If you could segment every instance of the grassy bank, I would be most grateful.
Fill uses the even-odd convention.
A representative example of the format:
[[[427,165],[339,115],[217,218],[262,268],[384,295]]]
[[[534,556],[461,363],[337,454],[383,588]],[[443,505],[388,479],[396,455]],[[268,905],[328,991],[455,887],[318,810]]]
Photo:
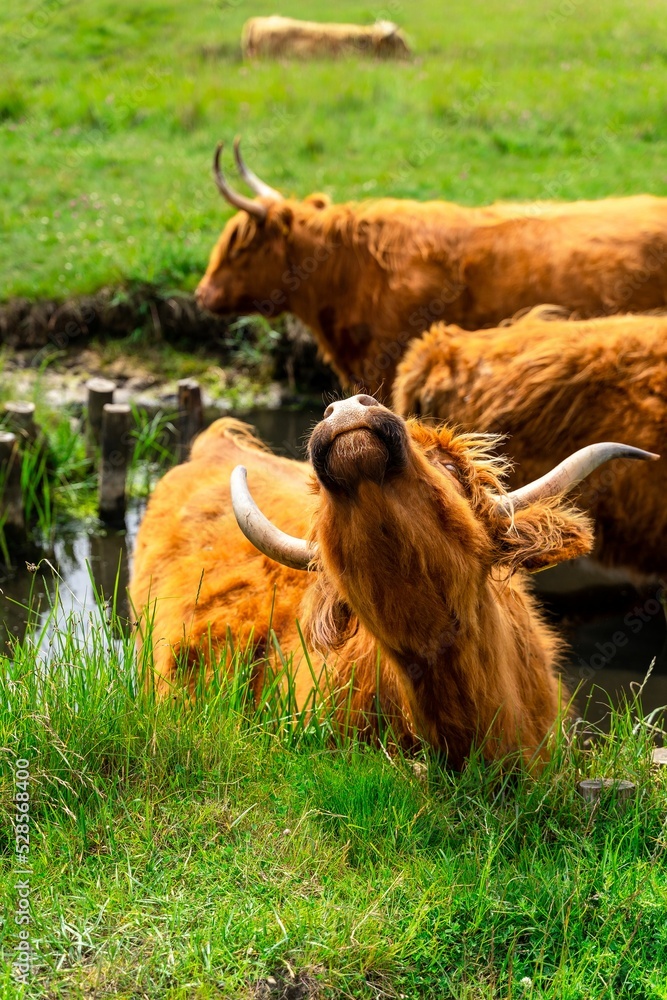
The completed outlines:
[[[660,80],[664,77],[663,7],[654,0],[598,5],[552,0],[535,6],[519,0],[476,0],[444,10],[435,0],[410,5],[394,0],[382,5],[285,0],[281,14],[367,22],[381,14],[403,24],[418,56],[406,64],[359,61],[242,65],[239,48],[240,29],[248,15],[275,12],[270,0],[205,0],[196,9],[177,0],[147,0],[119,5],[105,0],[45,0],[32,6],[9,0],[0,15],[6,63],[0,87],[0,221],[4,234],[0,249],[0,300],[75,295],[111,285],[148,281],[162,288],[193,288],[227,212],[210,180],[210,160],[215,140],[242,133],[249,162],[272,184],[299,195],[323,188],[339,200],[381,195],[451,198],[466,203],[484,203],[497,198],[574,198],[643,191],[663,192],[667,176],[667,134]]]
[[[294,722],[271,694],[260,712],[246,698],[244,658],[233,681],[217,680],[189,706],[178,699],[158,705],[138,684],[131,643],[109,611],[87,624],[87,649],[73,623],[51,633],[51,664],[37,667],[33,641],[17,645],[0,669],[0,743],[3,809],[10,812],[16,759],[29,760],[31,828],[30,933],[37,953],[29,997],[219,998],[285,997],[432,998],[664,998],[667,994],[667,879],[665,827],[667,773],[649,769],[651,735],[630,706],[614,714],[610,733],[584,748],[563,740],[548,771],[537,782],[504,776],[473,762],[463,775],[449,772],[427,752],[417,762],[332,737],[326,716]],[[637,797],[625,812],[609,803],[591,815],[574,789],[583,776],[627,777],[638,783]],[[5,921],[0,932],[5,962],[16,945],[17,888],[10,824],[1,825],[0,885]],[[5,964],[0,997],[18,997]]]

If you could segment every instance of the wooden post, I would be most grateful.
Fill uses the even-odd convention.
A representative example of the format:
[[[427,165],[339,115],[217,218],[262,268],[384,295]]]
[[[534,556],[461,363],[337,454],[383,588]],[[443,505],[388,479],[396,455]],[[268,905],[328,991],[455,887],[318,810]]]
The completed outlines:
[[[179,463],[187,459],[193,438],[203,429],[203,410],[200,385],[193,379],[183,379],[178,382],[179,437],[178,452]]]
[[[86,382],[87,396],[86,440],[89,454],[93,453],[96,448],[100,446],[102,433],[103,409],[105,405],[113,402],[113,397],[116,386],[114,382],[103,378],[95,377]]]
[[[654,748],[652,752],[652,763],[656,765],[667,765],[667,747],[663,747],[661,748]]]
[[[31,443],[37,439],[37,430],[34,419],[35,407],[33,403],[25,401],[10,401],[5,404],[6,423],[7,429],[15,433],[21,441]]]
[[[106,403],[103,408],[102,420],[101,463],[99,481],[99,516],[108,523],[115,524],[123,523],[125,512],[125,492],[130,453],[130,429],[131,409],[128,404]]]
[[[25,522],[21,484],[21,464],[16,434],[8,431],[0,431],[0,470],[1,496],[0,515],[8,547],[23,543],[25,539]]]
[[[577,787],[580,794],[588,806],[592,808],[599,805],[601,801],[614,802],[623,807],[634,797],[636,787],[634,783],[626,780],[608,779],[587,779],[580,782]]]

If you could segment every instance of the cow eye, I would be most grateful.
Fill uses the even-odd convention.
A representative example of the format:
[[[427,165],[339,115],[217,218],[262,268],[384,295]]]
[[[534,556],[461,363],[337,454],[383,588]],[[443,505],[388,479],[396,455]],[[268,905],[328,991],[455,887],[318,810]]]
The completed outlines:
[[[452,474],[458,483],[463,485],[463,479],[461,470],[458,466],[453,463],[444,463],[444,467],[448,472]]]

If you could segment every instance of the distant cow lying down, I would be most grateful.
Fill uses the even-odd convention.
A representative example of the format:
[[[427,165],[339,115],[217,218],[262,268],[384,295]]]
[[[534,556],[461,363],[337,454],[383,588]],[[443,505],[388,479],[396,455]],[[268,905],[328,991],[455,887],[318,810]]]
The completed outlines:
[[[460,766],[473,745],[484,740],[484,753],[493,759],[521,749],[527,760],[543,749],[562,705],[556,668],[561,646],[554,632],[544,621],[531,596],[525,573],[586,553],[593,539],[586,518],[563,502],[562,493],[610,456],[648,457],[622,445],[604,446],[575,455],[549,478],[511,497],[503,489],[504,463],[489,456],[487,439],[405,421],[363,394],[331,404],[309,440],[310,464],[277,457],[263,449],[244,426],[230,419],[217,421],[195,441],[190,461],[170,471],[156,488],[138,535],[131,595],[135,610],[146,608],[152,631],[158,689],[163,693],[189,681],[188,667],[225,654],[227,630],[243,645],[252,640],[258,660],[273,658],[269,621],[285,655],[293,658],[297,702],[303,706],[314,685],[295,624],[299,618],[313,665],[325,659],[339,700],[349,706],[352,724],[366,732],[377,728],[377,703],[402,745],[413,745],[417,734],[446,753],[452,765]],[[256,507],[246,486],[245,473],[260,508]]]
[[[387,198],[333,206],[325,195],[288,199],[256,177],[243,163],[237,142],[235,147],[238,169],[257,197],[248,198],[231,189],[220,169],[220,146],[214,160],[215,179],[224,198],[241,211],[228,221],[212,253],[197,293],[200,304],[216,313],[260,313],[270,317],[289,310],[311,328],[323,356],[345,385],[381,393],[389,400],[395,370],[410,340],[440,320],[473,330],[496,325],[521,309],[552,301],[585,317],[622,312],[643,311],[667,305],[667,198],[643,196],[588,202],[463,207],[443,201],[420,202]]]
[[[554,307],[544,306],[503,328],[471,334],[453,326],[437,325],[411,346],[398,370],[393,396],[395,409],[405,416],[413,414],[457,422],[458,426],[508,435],[502,446],[516,466],[512,482],[519,485],[540,476],[575,449],[617,437],[655,453],[664,449],[667,432],[667,316],[618,316],[585,321],[569,321]],[[624,463],[599,471],[588,480],[577,501],[594,517],[596,558],[606,565],[625,569],[645,577],[667,575],[667,464],[662,461],[656,468]]]
[[[340,56],[361,53],[383,58],[406,58],[411,54],[404,35],[397,25],[389,21],[381,20],[370,26],[360,26],[352,24],[324,23],[305,21],[274,15],[267,17],[253,17],[245,23],[242,33],[242,49],[244,58],[271,57],[275,58],[288,57],[303,58]]]

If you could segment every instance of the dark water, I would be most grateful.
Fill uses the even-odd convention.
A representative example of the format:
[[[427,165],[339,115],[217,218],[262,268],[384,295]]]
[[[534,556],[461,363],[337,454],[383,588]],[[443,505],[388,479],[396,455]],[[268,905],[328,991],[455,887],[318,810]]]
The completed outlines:
[[[327,404],[324,402],[305,409],[290,411],[281,410],[277,411],[262,410],[252,411],[242,416],[246,422],[253,425],[259,435],[276,453],[300,460],[305,459],[308,438],[316,423],[321,420]]]
[[[615,702],[638,691],[642,685],[641,702],[646,713],[667,704],[667,624],[657,585],[636,588],[631,583],[605,578],[589,561],[583,560],[563,565],[536,578],[537,591],[552,620],[570,646],[564,676],[570,692],[578,691],[576,703],[580,711],[586,710],[587,719],[598,720],[608,709],[608,695]],[[644,680],[654,658],[655,662],[648,679]]]
[[[585,561],[565,565],[534,577],[537,588],[553,622],[557,624],[570,645],[565,675],[570,690],[579,689],[576,706],[595,722],[608,710],[608,694],[614,701],[639,689],[654,657],[657,661],[642,691],[642,709],[647,713],[667,704],[667,627],[662,605],[657,598],[658,586],[637,589],[625,580],[607,577]],[[25,632],[28,605],[40,609],[42,623],[47,620],[55,603],[60,618],[72,611],[83,621],[96,607],[95,594],[101,593],[108,599],[116,592],[125,594],[131,568],[132,549],[144,507],[137,503],[129,508],[124,532],[104,531],[61,535],[35,573],[22,569],[0,583],[0,604],[6,633],[19,637]],[[305,411],[257,411],[242,418],[256,427],[260,436],[277,452],[295,458],[304,458],[307,435],[322,414],[324,404]]]

